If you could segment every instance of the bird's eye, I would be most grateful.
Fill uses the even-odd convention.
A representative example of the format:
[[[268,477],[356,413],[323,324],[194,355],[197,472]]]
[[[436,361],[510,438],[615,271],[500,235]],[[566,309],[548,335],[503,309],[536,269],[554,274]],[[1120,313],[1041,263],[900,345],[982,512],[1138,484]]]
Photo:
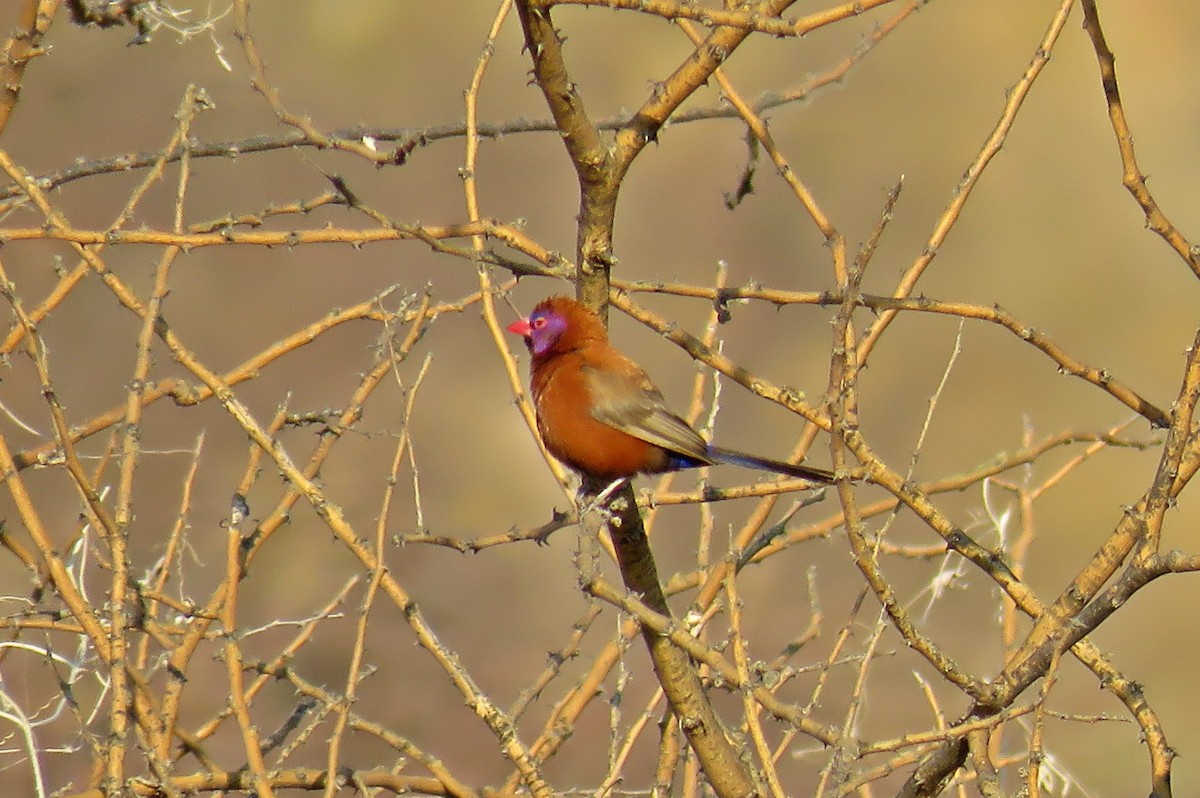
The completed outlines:
[[[544,327],[547,323],[546,317],[538,317],[533,320],[532,325],[535,329],[540,329]]]

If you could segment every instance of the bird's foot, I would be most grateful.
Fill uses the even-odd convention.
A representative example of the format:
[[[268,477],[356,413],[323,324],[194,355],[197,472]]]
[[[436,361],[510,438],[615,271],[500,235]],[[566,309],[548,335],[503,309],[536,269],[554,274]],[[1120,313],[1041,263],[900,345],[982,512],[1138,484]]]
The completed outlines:
[[[611,520],[612,512],[610,505],[610,501],[615,493],[624,487],[629,482],[628,478],[618,478],[593,495],[590,489],[597,486],[584,483],[577,497],[577,506],[580,519],[589,514],[595,512],[603,514],[606,521]]]

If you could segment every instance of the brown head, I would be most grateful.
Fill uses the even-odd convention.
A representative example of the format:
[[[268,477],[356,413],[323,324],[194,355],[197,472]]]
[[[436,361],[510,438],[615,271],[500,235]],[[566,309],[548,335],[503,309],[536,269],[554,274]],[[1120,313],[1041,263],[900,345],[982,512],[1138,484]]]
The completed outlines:
[[[519,320],[508,327],[509,331],[523,336],[527,346],[536,359],[574,350],[589,342],[606,343],[607,331],[599,316],[574,299],[564,296],[552,296],[540,302],[527,317]]]

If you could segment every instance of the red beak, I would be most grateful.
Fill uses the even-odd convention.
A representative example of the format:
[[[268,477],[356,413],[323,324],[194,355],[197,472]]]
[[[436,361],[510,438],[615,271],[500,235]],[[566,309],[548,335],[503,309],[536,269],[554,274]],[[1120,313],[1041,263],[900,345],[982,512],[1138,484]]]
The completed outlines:
[[[511,324],[506,328],[509,332],[520,335],[527,339],[531,337],[532,329],[528,318],[521,318]]]

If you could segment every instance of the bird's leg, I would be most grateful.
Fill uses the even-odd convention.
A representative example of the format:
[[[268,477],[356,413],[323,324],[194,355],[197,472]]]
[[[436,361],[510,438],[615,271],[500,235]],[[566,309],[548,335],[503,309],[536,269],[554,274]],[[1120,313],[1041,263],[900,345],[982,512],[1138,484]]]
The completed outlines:
[[[598,512],[602,514],[604,523],[610,521],[612,514],[606,503],[630,478],[619,478],[606,485],[603,489],[596,493],[597,483],[589,478],[585,477],[578,490],[575,500],[578,520],[582,524],[585,516],[593,512]],[[538,545],[547,545],[551,534],[562,527],[559,523],[559,515],[556,510],[554,519],[539,532],[533,538]]]
[[[630,481],[628,477],[623,477],[614,480],[603,489],[600,493],[596,495],[593,501],[594,505],[601,505],[607,503],[607,500],[617,491]]]
[[[597,510],[607,511],[607,501],[629,481],[629,477],[621,477],[608,484],[601,490],[593,495],[592,491],[598,484],[586,478],[581,486],[577,500],[578,512],[580,517]]]

